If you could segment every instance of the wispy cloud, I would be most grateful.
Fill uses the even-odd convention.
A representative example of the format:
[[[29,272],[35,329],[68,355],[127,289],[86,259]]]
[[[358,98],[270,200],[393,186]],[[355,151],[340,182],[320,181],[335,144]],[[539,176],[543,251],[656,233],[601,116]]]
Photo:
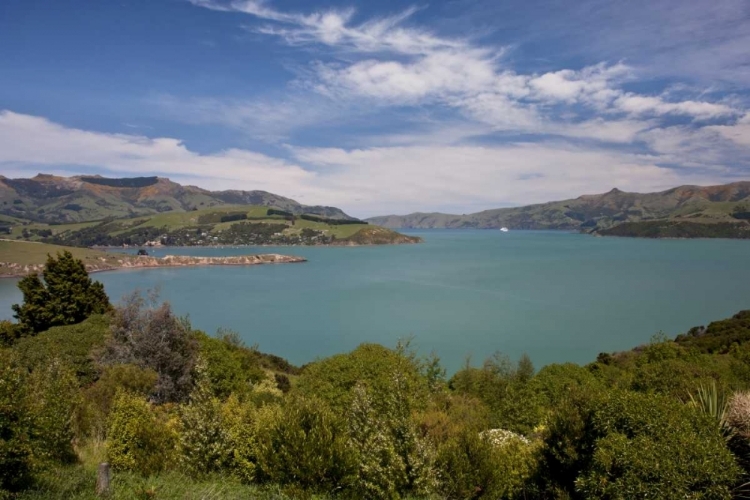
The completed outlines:
[[[470,39],[444,37],[408,23],[416,9],[408,9],[396,15],[356,22],[353,9],[323,11],[306,14],[282,12],[263,2],[252,1],[191,0],[193,4],[214,9],[246,13],[266,23],[253,29],[264,34],[278,37],[287,44],[319,44],[332,48],[328,61],[313,61],[305,86],[338,102],[357,102],[365,98],[375,106],[411,106],[440,105],[455,108],[467,116],[496,130],[556,135],[622,143],[634,140],[638,132],[658,126],[673,116],[689,117],[695,121],[721,119],[730,121],[743,115],[746,111],[735,103],[709,101],[672,94],[666,90],[659,94],[642,94],[624,90],[624,85],[636,78],[637,70],[623,63],[601,63],[577,69],[564,69],[538,74],[525,74],[515,71],[504,58],[505,48],[478,44]]]

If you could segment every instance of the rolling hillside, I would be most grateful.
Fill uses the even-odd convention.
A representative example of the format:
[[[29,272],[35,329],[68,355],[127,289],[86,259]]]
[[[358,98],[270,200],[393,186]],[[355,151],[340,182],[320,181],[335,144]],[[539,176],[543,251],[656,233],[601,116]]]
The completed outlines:
[[[291,199],[263,191],[209,191],[193,186],[183,186],[166,178],[146,177],[113,179],[95,176],[60,177],[40,174],[30,179],[10,179],[0,175],[0,216],[49,223],[68,223],[115,218],[124,218],[168,212],[181,212],[233,205],[254,205],[278,208],[299,215],[306,213],[336,219],[352,219],[338,208],[321,206],[305,206]]]
[[[365,222],[354,219],[328,218],[310,214],[296,215],[288,211],[256,205],[231,205],[184,212],[166,212],[129,218],[66,224],[29,223],[11,225],[8,238],[12,240],[33,241],[78,247],[153,246],[267,245],[356,245],[412,243],[419,242],[419,238],[408,237],[389,229],[370,225]]]
[[[401,216],[392,215],[369,218],[368,222],[390,228],[475,228],[496,229],[504,226],[513,229],[548,229],[577,230],[606,235],[658,237],[726,237],[745,238],[750,237],[750,182],[738,182],[725,185],[704,187],[694,186],[682,186],[658,193],[628,193],[615,189],[603,194],[581,196],[575,199],[519,207],[496,209],[465,215],[455,215],[439,213],[417,213]]]

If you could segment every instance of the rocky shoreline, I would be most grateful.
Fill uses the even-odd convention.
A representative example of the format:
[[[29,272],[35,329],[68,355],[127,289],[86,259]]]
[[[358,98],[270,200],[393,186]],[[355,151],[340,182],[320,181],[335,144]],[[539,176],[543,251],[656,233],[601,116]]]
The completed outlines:
[[[279,254],[264,254],[220,257],[184,256],[168,255],[162,258],[147,256],[117,256],[113,253],[114,258],[101,258],[97,260],[84,262],[89,273],[127,269],[150,268],[185,267],[210,266],[242,266],[268,264],[297,263],[307,262],[306,258]],[[31,273],[42,272],[44,264],[25,265],[11,262],[0,262],[0,277],[21,277]]]

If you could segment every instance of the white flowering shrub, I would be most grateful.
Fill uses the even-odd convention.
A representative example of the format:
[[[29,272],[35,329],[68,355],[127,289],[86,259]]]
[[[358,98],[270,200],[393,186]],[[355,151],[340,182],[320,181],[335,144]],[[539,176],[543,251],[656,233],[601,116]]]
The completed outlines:
[[[180,413],[181,426],[180,441],[180,463],[185,470],[193,474],[204,474],[219,471],[227,466],[231,455],[230,440],[225,428],[222,417],[222,404],[214,395],[209,378],[207,376],[204,363],[200,360],[196,368],[196,385],[190,396],[189,402],[182,406]]]
[[[354,388],[351,408],[348,416],[349,432],[349,444],[355,452],[357,472],[352,487],[353,495],[363,499],[391,499],[399,497],[398,491],[407,483],[406,465],[397,452],[395,440],[388,426],[373,408],[372,398],[363,385],[359,384]]]
[[[530,441],[522,435],[505,429],[490,429],[480,433],[480,436],[494,446],[501,447],[515,442],[520,444],[529,445]]]

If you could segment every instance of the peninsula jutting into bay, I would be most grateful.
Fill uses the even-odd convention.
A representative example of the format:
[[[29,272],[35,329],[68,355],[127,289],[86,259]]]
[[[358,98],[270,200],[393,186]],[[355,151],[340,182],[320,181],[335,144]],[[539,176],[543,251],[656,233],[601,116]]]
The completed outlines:
[[[211,257],[175,255],[160,257],[144,255],[134,255],[68,247],[31,242],[18,242],[4,240],[0,242],[0,278],[25,276],[31,273],[38,273],[43,270],[47,256],[62,252],[69,251],[84,263],[86,270],[90,273],[123,269],[211,266],[244,266],[266,264],[297,263],[306,262],[305,258],[301,257],[277,254],[265,254]]]

